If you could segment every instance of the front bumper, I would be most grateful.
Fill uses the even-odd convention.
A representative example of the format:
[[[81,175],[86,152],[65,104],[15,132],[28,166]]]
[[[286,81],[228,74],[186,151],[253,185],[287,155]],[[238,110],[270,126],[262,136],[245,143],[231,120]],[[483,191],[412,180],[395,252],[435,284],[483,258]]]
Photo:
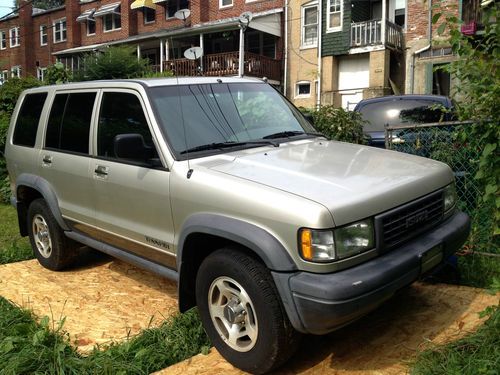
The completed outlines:
[[[394,250],[352,268],[329,274],[315,274],[307,272],[288,274],[273,272],[274,279],[289,317],[295,328],[303,333],[324,334],[341,327],[371,311],[394,294],[397,290],[416,281],[428,266],[426,253],[430,250],[435,253],[436,249],[442,249],[442,255],[438,260],[440,264],[459,249],[466,240],[470,230],[470,219],[466,214],[458,212],[437,227],[424,233]],[[432,263],[433,268],[440,266]]]

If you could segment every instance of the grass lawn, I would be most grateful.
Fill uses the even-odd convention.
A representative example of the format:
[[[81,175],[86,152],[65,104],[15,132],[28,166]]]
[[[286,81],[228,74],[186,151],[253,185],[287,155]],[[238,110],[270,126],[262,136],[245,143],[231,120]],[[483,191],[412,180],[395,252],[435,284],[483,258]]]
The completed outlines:
[[[14,208],[10,205],[0,204],[0,264],[4,264],[33,258],[33,253],[28,238],[20,236],[18,227],[17,214]]]

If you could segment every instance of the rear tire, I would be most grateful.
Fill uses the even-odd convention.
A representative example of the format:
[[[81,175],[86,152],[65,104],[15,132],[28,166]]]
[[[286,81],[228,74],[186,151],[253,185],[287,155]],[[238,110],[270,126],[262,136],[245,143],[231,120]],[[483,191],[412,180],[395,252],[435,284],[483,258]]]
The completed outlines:
[[[42,266],[48,269],[56,271],[64,269],[72,263],[76,252],[77,244],[73,241],[65,236],[64,232],[60,227],[44,199],[40,198],[33,201],[29,206],[28,213],[27,223],[30,241],[34,254],[37,259]]]
[[[213,344],[225,359],[240,369],[255,374],[262,374],[277,368],[292,356],[299,344],[301,335],[293,328],[284,310],[279,296],[269,271],[265,266],[253,258],[237,250],[226,248],[217,251],[207,257],[202,263],[198,272],[196,282],[196,295],[197,303],[205,329]]]

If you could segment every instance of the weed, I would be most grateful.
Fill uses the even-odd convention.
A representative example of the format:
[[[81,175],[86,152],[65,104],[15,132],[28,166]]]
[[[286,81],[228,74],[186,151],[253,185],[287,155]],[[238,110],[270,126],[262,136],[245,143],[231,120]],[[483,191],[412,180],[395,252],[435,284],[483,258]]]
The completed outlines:
[[[19,231],[16,212],[14,208],[8,205],[0,204],[0,264],[10,263],[33,258],[33,253],[29,241],[27,237],[23,238],[19,235]]]

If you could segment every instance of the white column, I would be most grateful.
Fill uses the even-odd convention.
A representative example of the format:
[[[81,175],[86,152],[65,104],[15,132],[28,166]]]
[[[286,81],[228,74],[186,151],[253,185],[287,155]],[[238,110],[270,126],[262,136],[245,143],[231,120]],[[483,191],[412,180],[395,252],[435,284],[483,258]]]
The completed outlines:
[[[160,40],[160,72],[163,72],[164,58],[164,41],[162,40]]]
[[[170,60],[169,51],[170,47],[169,45],[169,41],[168,38],[165,42],[165,58],[166,56],[165,60],[168,61]]]
[[[386,29],[387,9],[387,0],[382,0],[382,11],[381,30],[381,41],[383,46],[385,46],[386,38]]]
[[[203,62],[204,50],[203,52],[204,46],[204,34],[202,33],[200,33],[199,40],[199,44],[202,49],[203,53],[203,54],[200,58],[200,65],[199,65],[202,72],[203,72]]]
[[[141,56],[141,48],[139,44],[137,46],[137,59],[139,60]]]
[[[239,60],[238,73],[239,77],[243,77],[244,73],[244,32],[242,27],[240,27],[239,42]]]

